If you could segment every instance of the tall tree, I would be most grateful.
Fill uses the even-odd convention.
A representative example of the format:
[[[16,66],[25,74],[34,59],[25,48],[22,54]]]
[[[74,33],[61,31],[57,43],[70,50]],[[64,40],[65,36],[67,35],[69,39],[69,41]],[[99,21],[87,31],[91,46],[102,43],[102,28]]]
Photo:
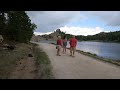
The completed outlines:
[[[2,34],[2,36],[6,25],[5,24],[6,19],[5,18],[5,11],[0,11],[0,34]]]
[[[31,38],[33,34],[33,30],[38,27],[36,25],[31,23],[31,20],[30,20],[28,15],[27,15],[25,11],[9,11],[8,14],[7,32],[6,32],[8,35],[8,39],[13,40],[20,42],[26,42],[30,41]]]

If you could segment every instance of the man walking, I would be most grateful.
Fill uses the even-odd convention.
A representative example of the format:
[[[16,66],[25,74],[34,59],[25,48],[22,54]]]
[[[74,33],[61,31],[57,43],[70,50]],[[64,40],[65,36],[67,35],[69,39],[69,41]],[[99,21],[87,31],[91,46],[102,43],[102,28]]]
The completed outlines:
[[[77,38],[76,40],[75,36],[71,36],[73,37],[71,38],[69,43],[70,45],[70,56],[71,56],[75,57],[75,53],[77,42]]]

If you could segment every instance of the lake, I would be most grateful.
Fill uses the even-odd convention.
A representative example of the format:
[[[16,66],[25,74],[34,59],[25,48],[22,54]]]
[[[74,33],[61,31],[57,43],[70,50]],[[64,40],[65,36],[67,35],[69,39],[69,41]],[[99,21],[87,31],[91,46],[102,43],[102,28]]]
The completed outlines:
[[[97,55],[101,57],[103,57],[109,59],[120,60],[120,43],[113,43],[101,42],[97,42],[85,41],[81,41],[83,42],[78,42],[77,47],[76,46],[77,50],[82,50],[83,51],[92,53]],[[42,41],[40,42],[47,43],[55,43],[55,41]],[[67,47],[69,47],[69,42],[68,45]]]

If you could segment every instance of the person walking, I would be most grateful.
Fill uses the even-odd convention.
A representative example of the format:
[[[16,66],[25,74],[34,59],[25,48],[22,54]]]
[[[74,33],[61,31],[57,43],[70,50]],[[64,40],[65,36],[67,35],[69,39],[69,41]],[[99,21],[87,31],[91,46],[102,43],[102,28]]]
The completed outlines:
[[[74,35],[73,35],[71,39],[70,40],[69,45],[70,43],[70,56],[71,56],[75,57],[75,53],[77,42],[77,40]]]
[[[62,41],[61,36],[58,36],[56,50],[57,48],[57,56],[61,56],[60,53],[62,46]]]
[[[67,53],[66,52],[67,40],[66,36],[64,36],[63,41],[63,53]]]

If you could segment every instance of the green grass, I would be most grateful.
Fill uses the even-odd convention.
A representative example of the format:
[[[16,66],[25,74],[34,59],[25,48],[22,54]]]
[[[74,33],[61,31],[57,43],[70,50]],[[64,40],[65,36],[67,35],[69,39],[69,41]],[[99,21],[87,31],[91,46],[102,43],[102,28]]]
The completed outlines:
[[[54,78],[52,73],[52,69],[49,58],[48,57],[45,52],[42,51],[44,50],[39,49],[41,48],[35,45],[35,47],[33,49],[34,54],[36,62],[36,65],[38,69],[38,75],[39,79],[53,79]]]
[[[31,52],[31,49],[29,48],[33,48],[32,51],[34,54],[33,56],[35,57],[37,70],[39,72],[36,72],[38,76],[35,77],[39,77],[41,79],[49,79],[53,78],[52,72],[51,68],[52,70],[51,64],[50,66],[50,61],[48,57],[45,52],[44,52],[35,44],[30,43],[28,44],[20,43],[22,44],[18,43],[17,42],[16,47],[14,50],[4,50],[0,48],[0,79],[8,79],[16,67],[16,62],[19,60],[24,58],[25,59],[27,58],[29,53]]]

